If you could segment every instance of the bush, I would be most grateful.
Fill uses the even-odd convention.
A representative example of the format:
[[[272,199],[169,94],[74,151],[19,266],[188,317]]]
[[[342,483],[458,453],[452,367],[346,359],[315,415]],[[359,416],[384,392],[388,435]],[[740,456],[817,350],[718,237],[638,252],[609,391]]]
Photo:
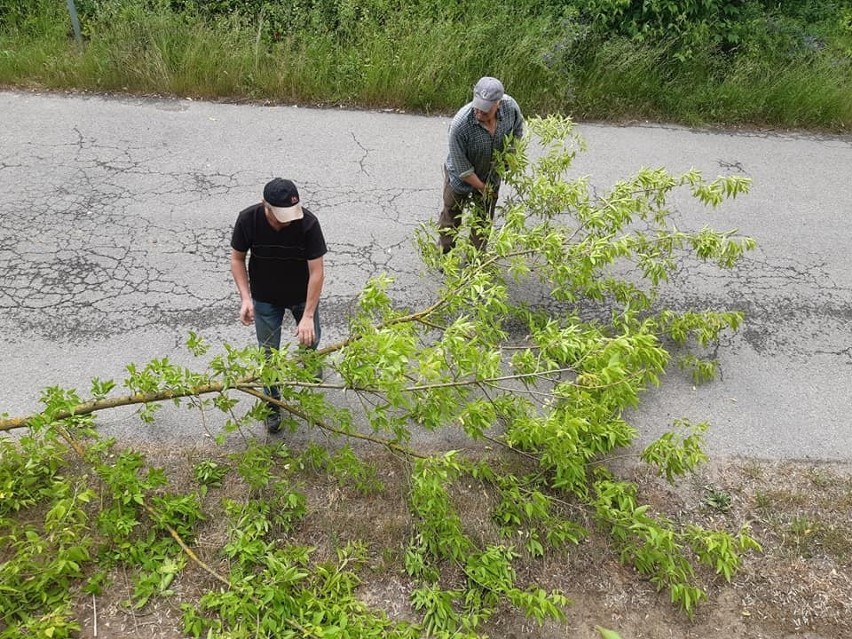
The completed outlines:
[[[660,0],[524,1],[450,0],[294,0],[76,0],[87,48],[70,47],[70,22],[63,2],[40,0],[24,3],[0,0],[0,79],[2,83],[218,97],[244,97],[301,103],[338,104],[450,112],[469,99],[471,87],[480,75],[498,75],[527,114],[570,113],[589,118],[623,117],[664,119],[686,122],[751,123],[841,128],[851,126],[844,103],[852,103],[847,67],[852,56],[852,8],[827,0],[818,3],[710,0],[675,3]]]
[[[725,0],[684,0],[680,2],[671,2],[667,0],[590,0],[582,11],[603,38],[612,35],[624,35],[636,41],[652,43],[671,39],[679,44],[675,57],[689,57],[702,50],[719,48],[729,50],[737,46],[750,35],[753,21],[761,14],[759,5],[755,1],[733,2]]]

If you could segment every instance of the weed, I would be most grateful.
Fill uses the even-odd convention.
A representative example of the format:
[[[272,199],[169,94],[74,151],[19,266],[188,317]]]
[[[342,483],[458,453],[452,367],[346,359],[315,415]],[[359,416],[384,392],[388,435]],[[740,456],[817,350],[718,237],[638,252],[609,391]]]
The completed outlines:
[[[824,469],[820,468],[814,468],[809,472],[808,477],[815,487],[823,489],[829,488],[836,480],[831,473]]]
[[[802,516],[795,516],[790,522],[787,527],[787,543],[793,546],[798,554],[802,556],[809,557],[813,556],[817,546],[817,533],[819,529],[819,525],[808,517]]]
[[[770,490],[766,495],[781,508],[801,508],[806,507],[813,498],[804,491],[783,489]]]
[[[204,460],[193,466],[193,474],[197,482],[204,487],[217,487],[221,485],[221,481],[228,472],[227,468],[211,460]]]
[[[847,530],[844,526],[828,525],[821,525],[819,529],[819,540],[826,553],[835,558],[841,565],[848,566],[852,560],[852,540],[849,535]]]
[[[741,469],[744,475],[749,479],[753,481],[756,481],[764,477],[765,471],[763,464],[758,460],[750,460],[745,461],[742,466]]]
[[[774,501],[770,495],[762,491],[758,491],[755,495],[755,504],[757,508],[763,511],[769,511],[773,509],[774,505]]]
[[[731,509],[732,503],[732,497],[729,492],[711,485],[705,486],[705,495],[703,499],[704,504],[720,512],[727,512]]]

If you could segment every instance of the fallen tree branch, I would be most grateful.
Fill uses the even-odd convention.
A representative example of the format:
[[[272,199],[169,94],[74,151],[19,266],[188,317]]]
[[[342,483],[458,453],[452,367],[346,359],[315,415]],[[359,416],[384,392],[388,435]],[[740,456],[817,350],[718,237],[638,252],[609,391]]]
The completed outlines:
[[[135,394],[103,399],[90,400],[77,405],[70,410],[58,411],[51,416],[50,424],[77,416],[86,415],[119,407],[146,404],[224,392],[228,390],[234,390],[248,393],[269,401],[273,400],[262,393],[252,392],[257,384],[257,377],[244,378],[235,385],[229,385],[224,382],[218,382],[176,391],[172,389],[142,394]],[[402,392],[420,392],[425,390],[485,384],[511,380],[520,380],[550,374],[573,372],[572,368],[561,368],[531,373],[502,376],[490,378],[420,385],[405,388]],[[0,419],[0,431],[8,431],[29,426],[32,421],[43,415],[43,412],[26,416]],[[294,380],[293,385],[344,390],[352,390],[358,392],[380,392],[380,389],[350,387],[346,385],[304,384]]]

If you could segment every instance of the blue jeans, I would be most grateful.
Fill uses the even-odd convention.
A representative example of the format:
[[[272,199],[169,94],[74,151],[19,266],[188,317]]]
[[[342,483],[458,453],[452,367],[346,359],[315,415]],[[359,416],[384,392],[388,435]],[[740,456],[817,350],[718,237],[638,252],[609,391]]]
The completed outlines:
[[[268,353],[273,349],[279,349],[281,341],[281,332],[285,311],[290,311],[297,325],[302,319],[305,308],[305,302],[290,306],[282,306],[253,299],[254,315],[254,322],[258,344]],[[309,348],[316,349],[319,343],[321,334],[319,303],[314,314],[314,321],[315,341]],[[271,397],[279,399],[280,395],[278,388],[265,387],[264,392]]]

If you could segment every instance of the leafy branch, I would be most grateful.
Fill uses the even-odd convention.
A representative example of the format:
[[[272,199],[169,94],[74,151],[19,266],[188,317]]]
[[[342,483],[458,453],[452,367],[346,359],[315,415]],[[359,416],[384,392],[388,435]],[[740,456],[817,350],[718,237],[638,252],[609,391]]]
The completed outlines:
[[[511,605],[538,622],[561,618],[567,599],[534,583],[520,583],[515,566],[522,556],[530,561],[601,530],[611,537],[621,560],[634,566],[689,614],[707,596],[695,566],[704,565],[729,580],[746,553],[759,547],[744,528],[735,534],[679,524],[643,505],[635,484],[620,479],[607,465],[632,446],[637,433],[625,417],[649,387],[659,385],[674,358],[704,381],[716,374],[712,359],[689,349],[714,349],[724,333],[741,326],[741,312],[667,309],[660,304],[659,290],[690,259],[731,269],[755,243],[733,231],[679,231],[666,200],[681,190],[705,208],[747,192],[748,181],[734,176],[706,181],[696,170],[675,176],[662,169],[643,169],[598,198],[584,179],[565,179],[579,145],[569,119],[553,117],[528,123],[539,145],[533,154],[530,136],[499,161],[510,194],[500,208],[501,224],[490,230],[488,251],[476,252],[467,239],[475,220],[467,215],[449,256],[436,250],[433,228],[421,227],[414,238],[426,268],[443,274],[435,301],[417,312],[394,305],[391,278],[382,274],[368,281],[349,320],[349,337],[315,352],[283,348],[268,356],[259,348],[226,345],[198,371],[161,359],[128,368],[121,396],[112,380],[93,380],[87,401],[75,391],[51,386],[40,397],[45,409],[34,415],[0,418],[0,432],[26,428],[20,439],[0,439],[0,547],[9,547],[0,574],[16,593],[0,589],[0,612],[36,635],[63,637],[75,632],[67,587],[97,562],[86,587],[95,592],[119,564],[136,570],[133,606],[167,594],[190,560],[215,585],[196,604],[184,606],[184,631],[193,636],[333,636],[348,624],[357,624],[363,636],[481,636],[490,617]],[[420,624],[395,623],[354,596],[366,550],[356,542],[338,549],[337,561],[314,561],[311,550],[284,541],[307,514],[307,498],[292,481],[295,467],[320,469],[348,488],[380,491],[380,483],[355,448],[336,446],[341,441],[379,446],[406,460],[409,471],[410,542],[404,553],[404,569],[412,581],[411,606],[423,616]],[[114,455],[97,434],[96,414],[122,406],[138,406],[140,419],[152,422],[164,401],[197,409],[206,430],[208,412],[224,418],[217,442],[238,431],[246,443],[234,466],[249,492],[246,501],[219,503],[229,522],[229,539],[220,550],[228,570],[217,569],[197,553],[194,538],[205,517],[205,500],[227,470],[211,462],[195,467],[200,489],[187,495],[167,493],[168,479],[131,450]],[[701,437],[707,426],[677,422],[688,434],[667,434],[647,447],[640,458],[671,482],[705,461]],[[328,450],[312,445],[300,455],[282,446],[259,443],[253,433],[272,403],[284,412],[287,427],[317,429],[332,440]],[[412,446],[415,433],[451,428],[511,453],[516,473],[500,460]],[[460,482],[480,482],[491,494],[489,529],[473,536],[455,499]],[[97,507],[90,479],[66,480],[59,472],[67,463],[61,440],[86,459],[99,483]],[[41,508],[52,515],[32,527],[14,517]],[[198,358],[208,356],[209,346],[193,332],[186,345]],[[316,383],[309,372],[319,363],[332,372],[327,383]],[[261,389],[274,386],[281,392],[275,401]]]

